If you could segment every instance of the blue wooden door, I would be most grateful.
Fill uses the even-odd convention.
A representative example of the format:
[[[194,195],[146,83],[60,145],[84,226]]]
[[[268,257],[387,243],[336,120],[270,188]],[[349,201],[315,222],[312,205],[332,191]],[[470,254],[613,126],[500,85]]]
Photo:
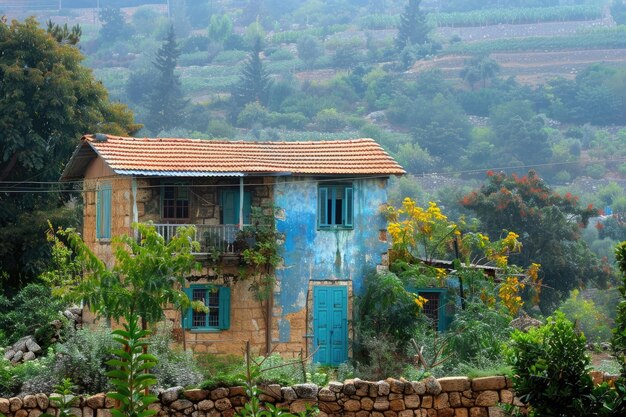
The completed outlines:
[[[314,356],[314,361],[321,364],[335,366],[347,361],[348,357],[347,300],[347,286],[316,286],[313,291],[314,309],[313,313],[314,331],[314,349],[316,349]]]

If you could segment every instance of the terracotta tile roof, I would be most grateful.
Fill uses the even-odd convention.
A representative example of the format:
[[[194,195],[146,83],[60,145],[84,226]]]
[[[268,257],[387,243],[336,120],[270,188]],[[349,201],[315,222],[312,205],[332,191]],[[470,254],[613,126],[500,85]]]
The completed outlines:
[[[80,158],[79,152],[81,148],[84,160],[86,147],[92,148],[118,174],[130,174],[151,173],[155,175],[166,175],[172,173],[193,175],[237,173],[241,174],[268,173],[336,175],[370,175],[374,174],[401,175],[405,173],[402,167],[392,158],[372,139],[296,142],[262,142],[161,138],[132,138],[104,135],[90,135],[82,137],[82,143],[74,154],[63,175],[66,179],[71,177],[71,166],[75,159]]]

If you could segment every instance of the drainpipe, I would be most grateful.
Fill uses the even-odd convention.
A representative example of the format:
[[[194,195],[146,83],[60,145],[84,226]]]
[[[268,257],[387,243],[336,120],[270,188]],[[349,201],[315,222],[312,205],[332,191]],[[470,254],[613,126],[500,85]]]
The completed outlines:
[[[133,223],[138,223],[138,218],[137,197],[137,181],[135,177],[133,177],[131,181],[132,197],[133,198],[132,215]],[[135,230],[133,231],[135,238],[138,238],[137,231]]]

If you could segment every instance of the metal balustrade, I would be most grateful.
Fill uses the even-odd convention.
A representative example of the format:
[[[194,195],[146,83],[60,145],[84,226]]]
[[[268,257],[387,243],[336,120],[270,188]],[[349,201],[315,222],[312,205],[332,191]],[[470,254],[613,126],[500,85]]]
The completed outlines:
[[[192,226],[196,229],[194,239],[200,243],[200,253],[207,253],[216,250],[224,254],[236,254],[234,244],[239,229],[238,225],[229,224],[225,225],[184,224],[155,224],[157,232],[167,241],[176,235],[178,228]]]

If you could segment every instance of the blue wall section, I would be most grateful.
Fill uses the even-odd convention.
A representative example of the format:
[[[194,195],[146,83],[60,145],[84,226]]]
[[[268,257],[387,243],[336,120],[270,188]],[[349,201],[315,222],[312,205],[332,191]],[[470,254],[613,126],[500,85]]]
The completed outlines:
[[[284,210],[284,219],[277,220],[277,230],[285,235],[285,242],[281,249],[281,255],[284,260],[284,267],[277,270],[276,274],[280,284],[280,294],[275,301],[277,305],[282,308],[282,316],[305,309],[307,291],[311,280],[352,280],[355,295],[362,291],[365,275],[381,263],[382,254],[386,252],[388,244],[379,240],[379,232],[386,228],[386,221],[380,211],[381,205],[387,201],[386,179],[359,179],[352,181],[354,192],[354,227],[350,229],[318,230],[317,224],[318,190],[318,182],[314,178],[292,177],[278,177],[274,189],[274,201],[276,206]]]

